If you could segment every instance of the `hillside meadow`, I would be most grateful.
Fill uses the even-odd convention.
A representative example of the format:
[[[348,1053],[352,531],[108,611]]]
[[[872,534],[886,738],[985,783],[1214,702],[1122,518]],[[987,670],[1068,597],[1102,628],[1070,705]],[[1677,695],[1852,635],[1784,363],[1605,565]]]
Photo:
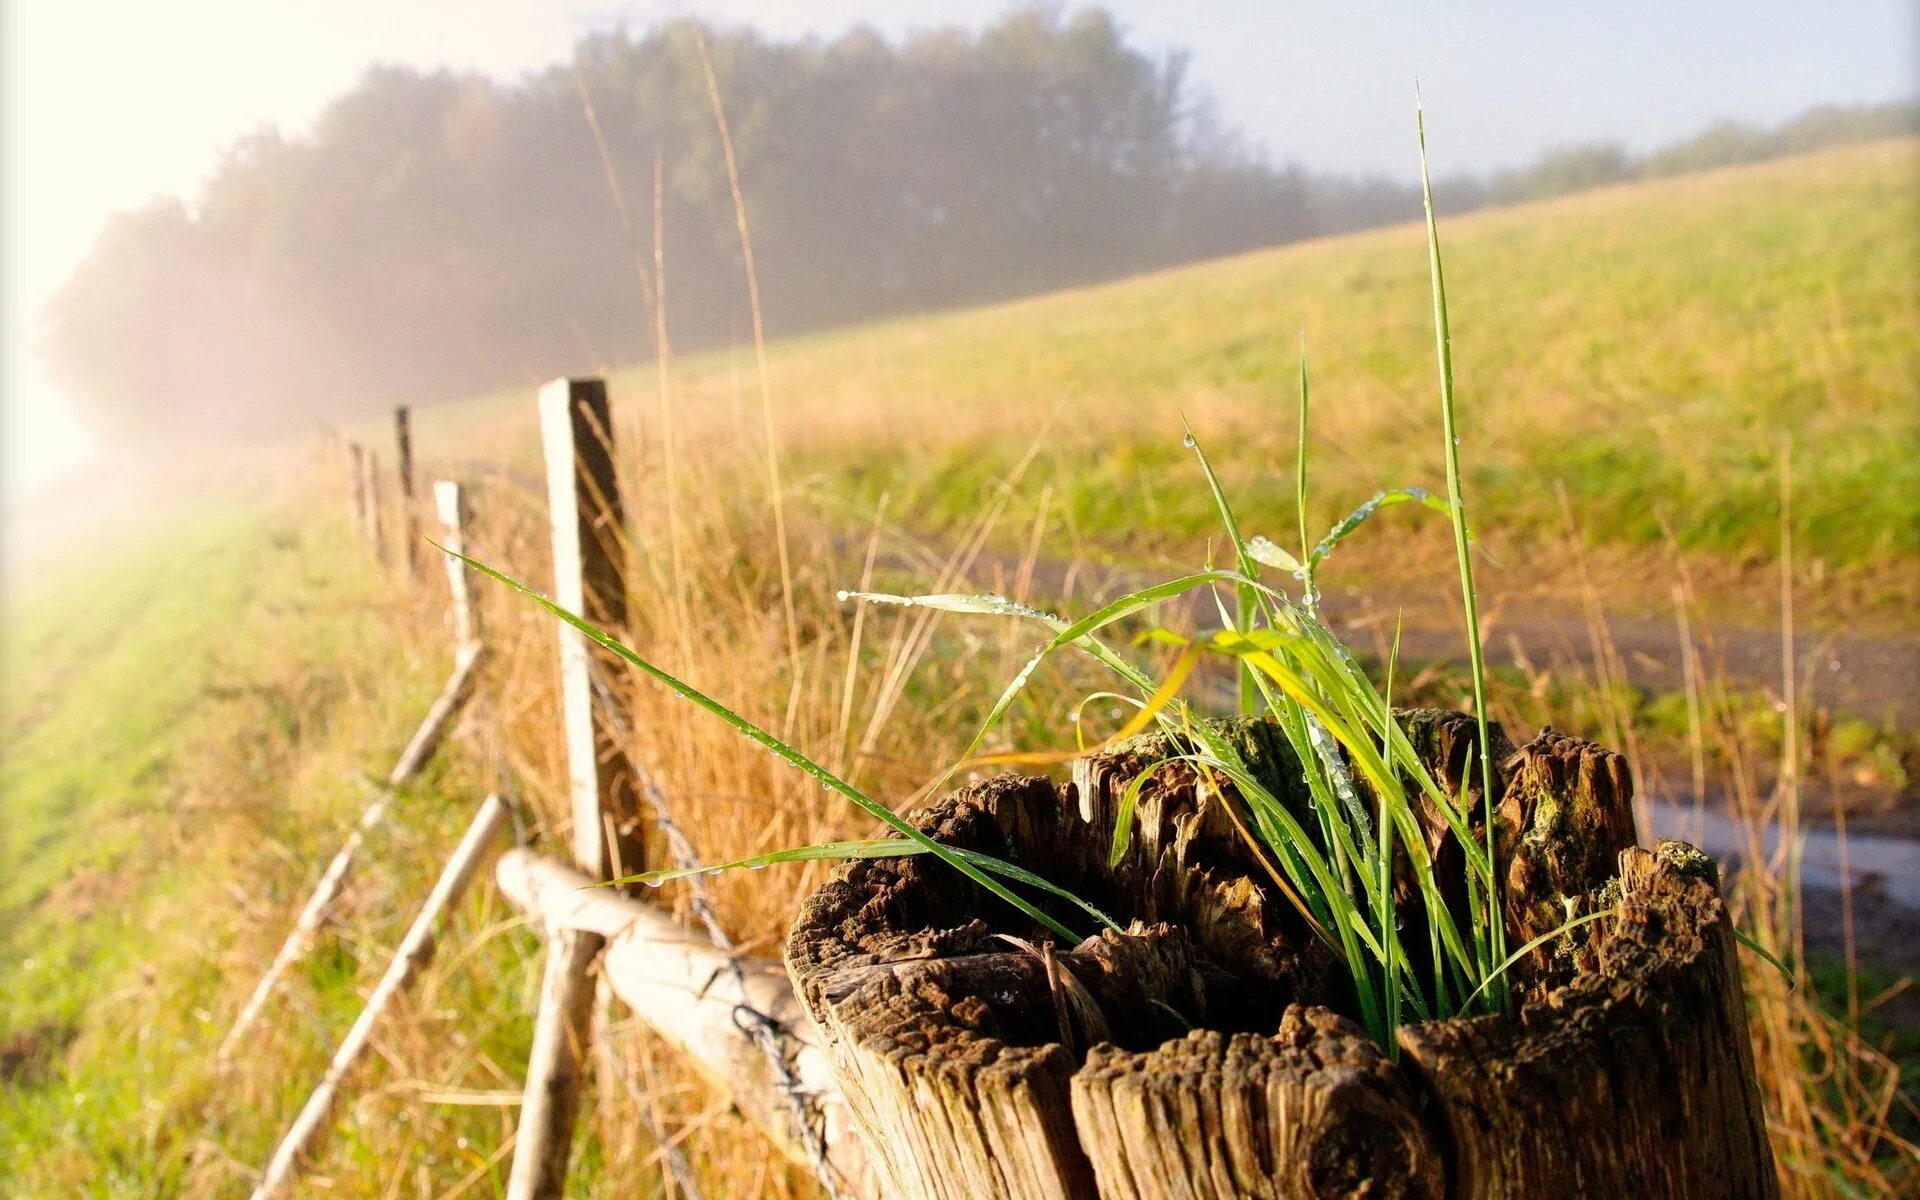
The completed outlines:
[[[1779,542],[1778,463],[1784,438],[1793,441],[1795,521],[1805,571],[1835,615],[1913,631],[1920,550],[1920,222],[1915,216],[1920,141],[1906,139],[1607,190],[1449,220],[1443,228],[1470,496],[1490,548],[1515,570],[1488,580],[1496,590],[1560,561],[1569,507],[1583,538],[1619,570],[1605,581],[1612,602],[1664,604],[1663,522],[1717,583],[1716,605],[1751,620],[1773,615],[1744,570],[1773,557]],[[1290,531],[1300,337],[1311,360],[1315,532],[1380,488],[1441,485],[1430,301],[1422,233],[1412,225],[1258,253],[993,307],[904,319],[774,345],[770,365],[779,438],[800,503],[828,521],[857,526],[886,495],[891,519],[928,534],[955,532],[1036,443],[1021,489],[1048,496],[1071,552],[1122,557],[1195,550],[1211,528],[1210,506],[1181,446],[1182,416],[1210,443],[1250,530]],[[668,382],[679,436],[703,442],[695,453],[757,472],[763,457],[752,348],[679,361]],[[614,373],[613,386],[657,440],[657,377],[652,366]],[[1357,578],[1375,584],[1405,557],[1399,546],[1369,557],[1362,538]],[[487,411],[528,412],[524,393],[445,416],[450,430]],[[769,308],[781,303],[778,279],[766,281]]]

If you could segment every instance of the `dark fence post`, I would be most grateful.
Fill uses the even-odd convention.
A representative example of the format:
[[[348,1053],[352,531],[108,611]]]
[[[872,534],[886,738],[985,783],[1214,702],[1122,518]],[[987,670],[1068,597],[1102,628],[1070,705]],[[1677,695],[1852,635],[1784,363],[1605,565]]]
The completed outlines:
[[[410,580],[416,575],[418,546],[417,498],[415,488],[410,423],[410,410],[405,406],[397,406],[394,411],[397,462],[402,518],[400,534],[404,548],[403,560]]]

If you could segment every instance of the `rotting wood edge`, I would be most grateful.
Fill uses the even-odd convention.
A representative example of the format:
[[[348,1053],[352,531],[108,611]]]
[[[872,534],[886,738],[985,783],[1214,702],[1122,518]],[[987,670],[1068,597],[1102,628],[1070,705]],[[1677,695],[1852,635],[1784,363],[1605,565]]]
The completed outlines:
[[[1101,935],[1048,961],[991,938],[985,902],[939,904],[952,879],[924,858],[848,863],[807,902],[787,948],[788,966],[888,1194],[902,1198],[1077,1197],[1201,1200],[1242,1196],[1615,1197],[1776,1195],[1731,937],[1711,860],[1675,842],[1652,852],[1632,846],[1631,782],[1616,754],[1549,731],[1517,751],[1495,734],[1502,779],[1498,855],[1514,946],[1576,914],[1619,904],[1620,917],[1578,930],[1521,964],[1517,1014],[1402,1026],[1398,1062],[1323,1002],[1339,999],[1328,968],[1231,840],[1231,829],[1169,769],[1141,791],[1135,842],[1108,885],[1128,893],[1134,936]],[[1136,745],[1082,763],[1073,784],[1003,777],[974,785],[916,815],[930,833],[989,852],[1026,851],[1026,865],[1071,886],[1103,873],[1116,782],[1157,759]],[[1418,711],[1401,720],[1436,773],[1458,782],[1474,731],[1461,715]],[[1062,972],[1126,1033],[1101,1046],[1097,1019],[1059,1015]],[[1240,1031],[1180,1030],[1180,1019],[1206,1026],[1212,1008]],[[1257,752],[1280,753],[1276,738],[1242,727]],[[1063,1021],[1082,1043],[1071,1052],[1055,1032]],[[1450,833],[1428,839],[1444,855]]]

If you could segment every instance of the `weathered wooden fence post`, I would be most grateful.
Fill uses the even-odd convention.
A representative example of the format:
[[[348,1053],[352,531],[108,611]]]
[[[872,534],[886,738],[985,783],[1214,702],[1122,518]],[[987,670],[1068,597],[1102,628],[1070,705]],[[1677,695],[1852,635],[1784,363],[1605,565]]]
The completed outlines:
[[[400,535],[403,545],[403,559],[410,580],[416,575],[418,530],[409,407],[397,406],[394,410],[397,464],[402,517]]]
[[[629,616],[624,569],[624,518],[613,461],[610,408],[603,380],[559,378],[541,389],[538,405],[548,479],[556,603],[608,631],[623,635]],[[570,626],[558,628],[562,711],[568,767],[573,858],[590,879],[603,880],[644,870],[634,771],[620,743],[621,718],[613,709],[612,660]],[[604,939],[556,928],[548,930],[547,966],[526,1082],[508,1192],[509,1200],[543,1200],[562,1196],[594,997],[590,973]]]
[[[548,482],[556,602],[602,629],[623,637],[630,617],[626,587],[624,515],[613,458],[610,410],[604,381],[597,379],[561,379],[544,386],[538,400]],[[620,718],[607,691],[618,662],[569,626],[558,626],[563,717],[567,752],[574,860],[584,871],[603,879],[644,870],[635,776],[619,737]]]

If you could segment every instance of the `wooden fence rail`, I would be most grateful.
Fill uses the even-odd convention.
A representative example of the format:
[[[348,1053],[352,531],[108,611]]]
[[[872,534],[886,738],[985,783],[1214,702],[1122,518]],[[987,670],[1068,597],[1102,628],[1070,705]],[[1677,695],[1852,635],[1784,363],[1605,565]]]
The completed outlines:
[[[813,1171],[816,1145],[824,1145],[831,1172],[845,1195],[875,1197],[866,1159],[811,1025],[780,962],[764,959],[737,960],[716,948],[705,934],[682,925],[664,911],[593,883],[586,874],[521,847],[502,854],[494,873],[502,895],[549,933],[577,930],[605,940],[600,966],[615,995],[654,1032],[676,1048],[692,1066],[788,1159]],[[743,1027],[762,1020],[780,1029],[789,1047],[788,1068],[817,1125],[815,1138],[796,1128],[792,1108],[770,1062]]]

